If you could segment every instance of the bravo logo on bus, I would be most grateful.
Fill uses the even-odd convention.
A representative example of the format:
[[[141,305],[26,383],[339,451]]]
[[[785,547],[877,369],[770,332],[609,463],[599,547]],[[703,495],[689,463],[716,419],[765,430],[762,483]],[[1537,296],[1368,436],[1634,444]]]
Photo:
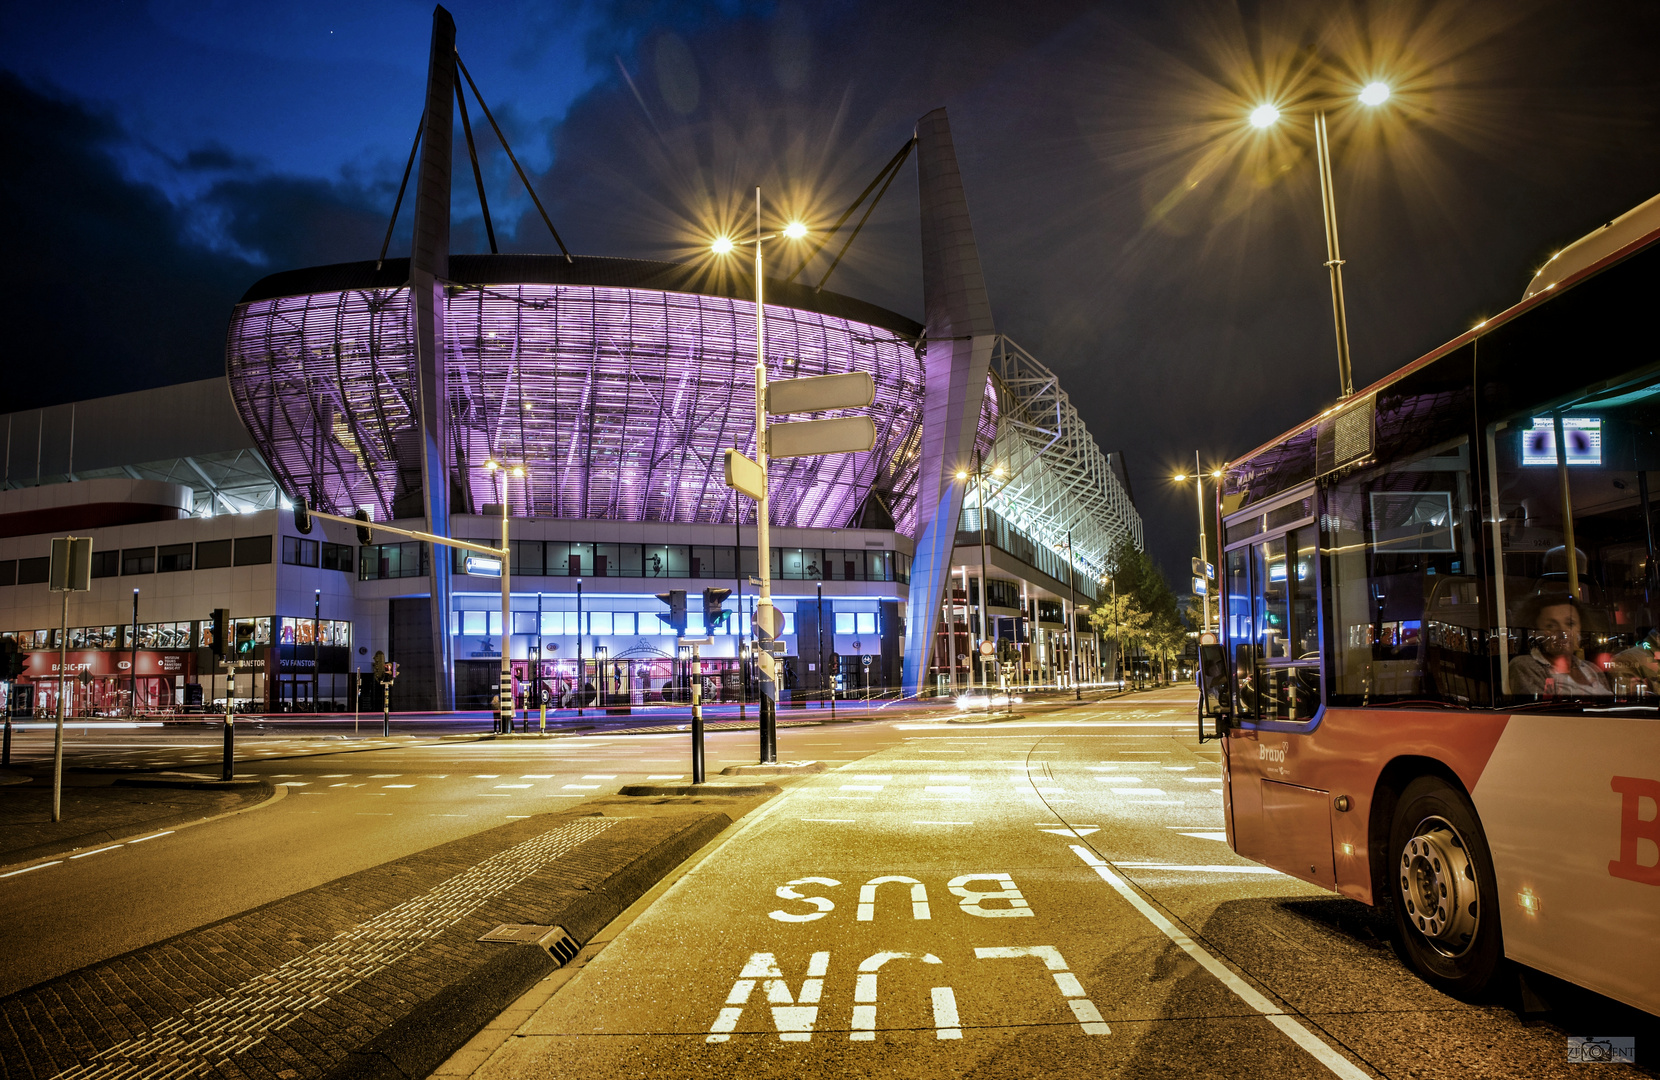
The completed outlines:
[[[1620,857],[1608,864],[1609,875],[1649,885],[1660,885],[1660,781],[1643,778],[1615,776],[1611,781],[1611,789],[1621,796]]]

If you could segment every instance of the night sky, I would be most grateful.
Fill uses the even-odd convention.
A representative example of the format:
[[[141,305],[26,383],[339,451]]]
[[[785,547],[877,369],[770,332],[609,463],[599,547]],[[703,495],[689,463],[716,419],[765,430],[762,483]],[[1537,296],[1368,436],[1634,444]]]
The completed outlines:
[[[459,49],[569,246],[579,254],[694,257],[716,230],[737,224],[757,182],[775,212],[828,226],[934,106],[949,108],[998,328],[1057,371],[1102,449],[1125,453],[1151,551],[1178,584],[1196,540],[1192,492],[1168,481],[1199,450],[1209,464],[1246,451],[1332,402],[1338,381],[1310,124],[1315,97],[1378,76],[1398,91],[1381,111],[1338,105],[1331,125],[1356,385],[1367,384],[1516,301],[1533,270],[1556,249],[1660,191],[1660,8],[1650,0],[1408,2],[831,3],[453,3]],[[2,412],[222,374],[224,332],[233,303],[254,280],[277,269],[376,257],[422,102],[430,3],[247,3],[157,0],[149,3],[6,3],[0,10],[0,160]],[[914,167],[907,166],[829,287],[921,318]],[[492,139],[479,132],[491,207],[504,251],[554,251],[552,241]],[[454,250],[488,250],[458,125]],[[1265,98],[1287,112],[1276,135],[1249,133],[1243,116]],[[408,254],[408,203],[392,251]]]

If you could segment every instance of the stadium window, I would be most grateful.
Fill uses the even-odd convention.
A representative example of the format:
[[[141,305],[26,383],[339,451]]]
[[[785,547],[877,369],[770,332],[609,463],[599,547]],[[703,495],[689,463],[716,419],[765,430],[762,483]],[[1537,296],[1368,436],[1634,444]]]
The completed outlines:
[[[269,535],[235,538],[233,549],[233,564],[238,566],[268,564],[272,561],[272,537]]]
[[[155,572],[155,547],[145,548],[122,549],[122,575],[148,574]]]
[[[232,565],[232,541],[228,539],[196,543],[195,566],[197,570],[204,569],[228,567]]]
[[[118,551],[109,550],[107,551],[94,551],[91,560],[91,577],[100,578],[118,576],[120,569],[120,555]],[[0,583],[11,584],[9,580],[3,580],[4,575],[0,572]],[[15,575],[15,565],[12,573]]]
[[[835,617],[835,634],[851,634],[856,632],[855,614],[851,612],[836,612]]]
[[[18,585],[44,583],[48,582],[50,571],[50,556],[37,557],[39,558],[19,559],[17,563],[17,575],[16,580]]]
[[[856,632],[862,635],[867,634],[873,634],[877,633],[876,620],[876,612],[858,612],[856,616]]]
[[[157,561],[157,571],[162,572],[178,572],[192,570],[193,545],[189,543],[178,544],[161,546],[158,550]]]
[[[354,549],[350,546],[323,542],[321,553],[321,562],[322,568],[341,572],[350,573],[354,567]]]
[[[287,565],[314,567],[319,565],[319,548],[318,541],[286,536],[282,538],[282,562]]]
[[[17,567],[17,560],[0,560],[0,586],[8,586],[16,583]]]

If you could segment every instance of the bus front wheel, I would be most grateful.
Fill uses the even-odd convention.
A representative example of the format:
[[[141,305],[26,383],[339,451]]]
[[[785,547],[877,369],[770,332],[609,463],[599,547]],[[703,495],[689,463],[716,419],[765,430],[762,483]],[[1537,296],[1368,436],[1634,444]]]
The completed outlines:
[[[1496,886],[1488,846],[1473,807],[1462,792],[1439,777],[1424,776],[1408,784],[1397,803],[1390,834],[1388,891],[1394,911],[1395,946],[1403,959],[1434,987],[1458,997],[1478,996],[1489,986],[1502,958],[1502,940],[1496,903]]]

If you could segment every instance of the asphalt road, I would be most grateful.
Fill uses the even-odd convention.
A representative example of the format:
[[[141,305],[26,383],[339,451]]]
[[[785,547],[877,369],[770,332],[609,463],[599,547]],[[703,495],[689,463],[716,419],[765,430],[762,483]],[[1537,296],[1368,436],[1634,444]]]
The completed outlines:
[[[689,735],[659,734],[539,740],[457,741],[411,745],[407,740],[348,742],[274,736],[239,740],[236,776],[260,776],[285,787],[285,797],[274,805],[47,865],[0,881],[0,997],[64,973],[341,877],[530,814],[562,809],[646,779],[690,778]],[[126,764],[149,772],[218,774],[219,746],[214,735],[122,734],[95,730],[67,742],[70,765]],[[889,744],[899,736],[885,724],[841,724],[780,729],[780,751],[785,758],[814,757],[835,764]],[[708,772],[756,761],[757,733],[743,730],[708,735]],[[20,763],[50,757],[50,734],[31,732],[15,748]]]
[[[1504,1003],[1475,1007],[1434,993],[1401,967],[1368,909],[1233,856],[1224,840],[1216,747],[1194,742],[1191,692],[1170,691],[971,726],[928,719],[782,728],[780,757],[823,760],[830,771],[789,782],[785,792],[745,819],[571,979],[481,1066],[479,1080],[526,1077],[787,1076],[1557,1077],[1600,1067],[1566,1064],[1566,1035],[1621,1035],[1524,1016]],[[530,812],[566,808],[638,780],[683,778],[690,768],[684,733],[529,741],[345,743],[318,755],[318,739],[250,738],[237,771],[287,785],[283,800],[266,807],[0,879],[0,995]],[[216,759],[212,738],[92,733],[72,742],[72,761],[127,761],[150,770],[199,771]],[[709,736],[710,771],[755,760],[756,734],[751,730]]]
[[[1163,693],[1047,718],[971,727],[936,723],[894,724],[895,744],[788,789],[681,879],[516,1031],[475,1074],[480,1080],[571,1077],[1051,1076],[1056,1077],[1547,1077],[1571,1075],[1564,1030],[1501,1007],[1473,1007],[1433,992],[1400,966],[1366,908],[1233,856],[1224,841],[1217,752],[1193,740],[1191,693]]]

